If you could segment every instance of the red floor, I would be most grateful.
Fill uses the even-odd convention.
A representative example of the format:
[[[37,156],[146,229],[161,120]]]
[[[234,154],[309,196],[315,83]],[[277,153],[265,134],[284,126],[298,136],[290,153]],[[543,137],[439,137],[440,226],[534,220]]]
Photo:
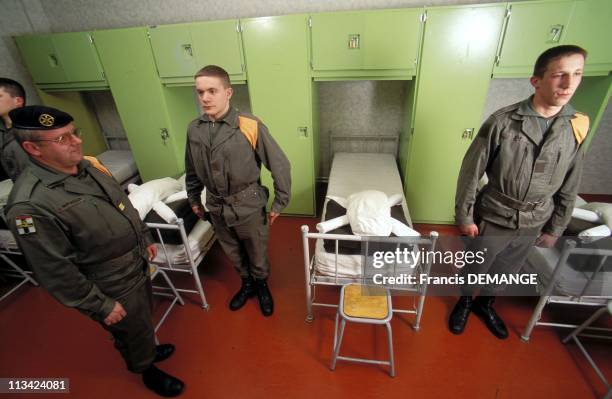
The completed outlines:
[[[276,313],[268,319],[261,317],[256,300],[252,300],[239,312],[230,312],[226,305],[239,284],[239,280],[216,244],[200,268],[210,307],[208,313],[197,306],[196,297],[189,297],[186,306],[175,308],[158,334],[161,341],[175,343],[176,354],[159,366],[187,382],[184,398],[274,398],[282,397],[309,398],[317,397],[354,398],[595,398],[604,394],[604,387],[574,345],[561,343],[562,332],[546,327],[537,327],[528,344],[518,338],[536,302],[536,298],[501,298],[496,306],[512,333],[505,342],[495,339],[477,318],[472,317],[463,336],[453,336],[446,328],[447,316],[456,298],[428,296],[420,332],[410,329],[411,316],[395,316],[392,323],[397,377],[390,378],[385,367],[339,362],[335,372],[329,370],[333,331],[334,310],[317,308],[313,324],[305,324],[304,274],[299,226],[305,223],[314,228],[315,219],[283,217],[272,227],[270,249],[272,272],[270,283],[276,302]],[[43,289],[24,287],[0,304],[0,377],[65,377],[70,379],[70,398],[114,398],[155,397],[142,384],[138,376],[129,373],[105,332],[95,324],[74,311],[59,305]],[[378,326],[348,325],[342,350],[347,355],[384,358],[387,354],[384,328]],[[586,341],[608,378],[612,380],[612,360],[610,344]],[[435,226],[443,234],[455,234],[454,228]],[[337,295],[336,288],[329,288],[327,296]],[[417,226],[423,233],[433,226]],[[3,397],[29,397],[24,394]],[[398,301],[411,300],[405,296]]]

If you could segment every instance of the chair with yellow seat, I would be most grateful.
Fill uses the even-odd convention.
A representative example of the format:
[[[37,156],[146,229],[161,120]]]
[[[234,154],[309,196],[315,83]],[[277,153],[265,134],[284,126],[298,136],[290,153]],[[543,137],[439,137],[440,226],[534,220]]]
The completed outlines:
[[[337,360],[342,360],[362,363],[387,365],[390,366],[390,376],[395,377],[395,372],[392,333],[390,322],[392,318],[393,314],[390,294],[388,289],[358,284],[348,284],[343,286],[341,290],[340,301],[336,315],[335,321],[334,342],[334,348],[331,369],[334,370],[336,365]],[[387,336],[389,356],[389,360],[387,361],[341,356],[339,354],[346,324],[347,321],[364,324],[385,325],[387,330]]]

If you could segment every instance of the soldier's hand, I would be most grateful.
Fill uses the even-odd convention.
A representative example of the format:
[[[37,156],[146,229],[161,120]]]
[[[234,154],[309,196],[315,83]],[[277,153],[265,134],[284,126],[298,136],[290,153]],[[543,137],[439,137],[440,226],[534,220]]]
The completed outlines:
[[[465,225],[460,225],[458,226],[461,233],[461,234],[469,237],[474,238],[479,235],[479,230],[476,224],[469,224]]]
[[[202,219],[204,215],[204,211],[202,206],[200,205],[194,205],[192,206],[192,210],[198,217],[198,218]]]
[[[553,247],[556,243],[558,237],[548,233],[541,233],[541,234],[536,240],[535,245],[539,247],[545,248],[549,248]]]
[[[269,223],[271,226],[279,215],[279,213],[272,211],[270,211],[269,216]]]
[[[149,260],[154,260],[157,255],[157,246],[154,244],[152,244],[146,248]]]
[[[118,302],[115,302],[114,308],[113,309],[109,315],[104,319],[104,323],[109,326],[119,322],[120,321],[124,318],[127,314],[125,310],[122,305]]]

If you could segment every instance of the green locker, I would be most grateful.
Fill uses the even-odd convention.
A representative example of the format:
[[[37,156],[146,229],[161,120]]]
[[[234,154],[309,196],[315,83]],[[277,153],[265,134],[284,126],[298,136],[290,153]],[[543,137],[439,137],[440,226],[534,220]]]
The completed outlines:
[[[104,81],[105,79],[103,71],[92,37],[89,32],[74,32],[70,33],[62,33],[52,35],[54,45],[65,73],[68,82],[87,82]]]
[[[148,31],[158,71],[160,77],[193,77],[196,71],[196,65],[193,53],[193,47],[188,23],[178,25],[168,25],[154,26],[150,27]]]
[[[147,40],[146,28],[130,28],[94,32],[94,37],[120,117],[141,176],[144,181],[163,177],[179,175],[184,169],[184,157],[179,157],[175,135],[185,135],[185,130],[171,129],[161,84],[158,77],[152,52]]]
[[[569,20],[573,10],[574,2],[567,0],[561,1],[542,1],[518,3],[511,4],[510,13],[498,60],[494,72],[494,77],[528,77],[532,75],[534,63],[539,55],[548,48],[560,45],[564,42]]]
[[[217,21],[186,24],[152,26],[148,30],[158,72],[164,84],[170,85],[193,85],[193,77],[200,68],[209,64],[219,65],[228,71],[233,82],[243,82],[247,79],[244,71],[242,49],[238,20]]]
[[[248,88],[253,113],[262,119],[291,162],[292,188],[291,202],[284,212],[292,214],[314,215],[315,211],[314,201],[315,173],[313,146],[312,89],[308,61],[308,17],[304,15],[292,15],[288,16],[259,18],[242,20],[244,48],[249,80]],[[264,175],[263,182],[271,188],[270,176]]]
[[[459,169],[465,152],[478,130],[487,94],[492,68],[505,14],[505,6],[501,5],[483,6],[441,7],[428,9],[418,81],[414,123],[414,131],[410,146],[410,153],[404,187],[408,204],[413,221],[424,223],[454,223],[454,196]]]
[[[576,44],[581,46],[588,51],[585,69],[585,75],[607,75],[612,69],[612,47],[610,43],[612,36],[612,1],[608,0],[577,0],[564,39],[564,44]]]
[[[26,36],[20,36],[15,38],[16,44],[20,51],[24,61],[35,83],[41,84],[48,83],[58,83],[65,82],[67,79],[54,46],[51,35],[30,35]]]
[[[385,10],[315,14],[311,15],[312,65],[315,77],[336,76],[354,76],[354,71],[363,71],[362,75],[386,75],[388,70],[402,70],[404,75],[414,75],[416,71],[416,63],[421,23],[420,18],[423,9],[403,9],[401,10]],[[330,74],[324,71],[345,71],[345,73]]]
[[[242,55],[242,47],[238,20],[227,20],[221,21],[196,23],[191,25],[191,33],[193,41],[196,58],[196,65],[197,69],[210,64],[218,65],[224,68],[232,78],[243,76],[244,69]]]

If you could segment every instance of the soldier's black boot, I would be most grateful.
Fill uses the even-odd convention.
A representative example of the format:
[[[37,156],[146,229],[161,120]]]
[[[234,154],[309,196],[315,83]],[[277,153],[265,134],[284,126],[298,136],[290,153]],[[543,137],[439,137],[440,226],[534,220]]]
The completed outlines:
[[[233,297],[230,302],[229,306],[230,310],[235,311],[243,307],[248,299],[255,296],[256,294],[255,282],[252,277],[249,276],[248,278],[242,278],[242,284],[240,289]]]
[[[262,314],[267,317],[273,314],[274,305],[272,296],[267,284],[267,279],[256,279],[255,282],[256,282],[257,294]]]
[[[174,353],[175,349],[174,345],[170,344],[161,344],[156,346],[155,350],[156,352],[154,360],[154,363],[160,362],[167,359]]]
[[[488,329],[499,339],[506,339],[508,336],[508,331],[502,319],[496,313],[492,306],[496,298],[492,296],[479,296],[474,301],[472,308],[475,314],[479,316],[485,323]]]
[[[180,395],[184,388],[184,383],[180,380],[164,372],[153,365],[152,365],[142,373],[142,378],[143,382],[147,388],[164,397],[174,397]]]
[[[471,311],[473,305],[473,301],[471,296],[461,296],[458,302],[457,302],[450,315],[448,324],[449,326],[449,330],[454,334],[461,334],[464,330],[468,320],[469,315]]]

